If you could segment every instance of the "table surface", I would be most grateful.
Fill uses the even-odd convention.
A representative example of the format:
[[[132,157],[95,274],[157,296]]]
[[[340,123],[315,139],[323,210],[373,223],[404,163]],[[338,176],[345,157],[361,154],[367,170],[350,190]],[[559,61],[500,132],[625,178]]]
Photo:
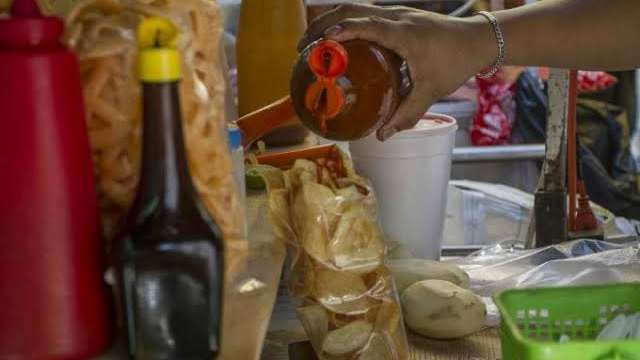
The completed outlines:
[[[450,341],[439,341],[426,339],[413,334],[409,334],[410,350],[410,360],[497,360],[501,359],[500,350],[500,342],[497,329],[487,329],[479,333],[462,339]],[[288,355],[288,347],[279,342],[278,337],[282,338],[284,334],[269,333],[265,342],[265,347],[260,360],[312,360],[303,358],[297,359],[290,359]],[[118,360],[127,359],[121,347],[117,347],[108,354],[95,360]]]
[[[500,340],[497,329],[486,329],[486,330],[465,338],[451,341],[439,341],[427,339],[411,334],[409,336],[411,360],[496,360],[501,359],[501,353]]]
[[[428,340],[415,335],[410,335],[409,339],[410,343],[410,354],[411,360],[478,360],[499,359],[500,354],[498,335],[496,329],[487,329],[487,330],[464,339],[452,341],[438,341]],[[317,359],[309,342],[297,342],[299,343],[290,344],[289,349],[291,360],[317,360]]]
[[[231,264],[234,279],[227,280],[236,291],[226,293],[224,328],[225,332],[224,359],[239,360],[289,360],[288,347],[290,343],[306,341],[306,336],[296,316],[294,307],[290,300],[284,282],[279,284],[280,274],[285,255],[284,248],[281,243],[275,242],[264,215],[266,202],[258,197],[251,197],[249,201],[247,210],[252,241],[248,251],[240,249],[228,252],[227,262]],[[409,334],[411,360],[500,360],[500,342],[496,329],[489,329],[463,339],[448,341],[438,341],[426,339],[414,334]],[[109,353],[93,360],[121,360],[126,359],[122,346],[115,346]],[[261,340],[265,334],[264,345],[261,353],[259,352]]]
[[[498,330],[494,328],[488,328],[476,334],[461,339],[445,341],[427,339],[409,331],[408,336],[410,348],[410,360],[496,360],[501,359],[501,350]],[[262,355],[260,360],[316,360],[312,358],[289,359],[289,344],[307,341],[306,336],[302,327],[296,316],[294,307],[287,293],[286,287],[281,284],[278,293],[278,297],[274,307]]]

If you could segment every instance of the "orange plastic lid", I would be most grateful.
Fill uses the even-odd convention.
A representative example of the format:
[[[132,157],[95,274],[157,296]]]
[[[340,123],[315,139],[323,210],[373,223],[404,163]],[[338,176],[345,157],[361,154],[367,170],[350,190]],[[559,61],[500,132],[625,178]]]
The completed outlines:
[[[338,42],[331,40],[319,40],[314,46],[308,58],[308,64],[312,72],[319,77],[330,78],[336,78],[344,74],[347,68],[348,62],[348,55],[346,49]]]
[[[309,67],[316,77],[316,81],[307,88],[305,96],[305,106],[313,115],[321,120],[321,131],[326,133],[326,121],[337,116],[343,109],[345,102],[345,96],[344,91],[336,84],[336,79],[343,75],[346,71],[348,64],[348,57],[346,49],[338,42],[330,40],[320,40],[314,44],[307,61]]]

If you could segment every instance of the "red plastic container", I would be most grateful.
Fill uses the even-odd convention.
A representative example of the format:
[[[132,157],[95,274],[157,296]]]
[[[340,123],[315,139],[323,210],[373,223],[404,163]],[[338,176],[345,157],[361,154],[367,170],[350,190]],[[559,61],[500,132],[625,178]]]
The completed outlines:
[[[10,18],[0,19],[0,359],[88,359],[103,352],[110,344],[111,329],[107,288],[102,279],[103,267],[103,249],[98,230],[97,202],[84,114],[78,64],[75,56],[59,42],[64,27],[61,19],[41,16],[34,0],[15,0]]]

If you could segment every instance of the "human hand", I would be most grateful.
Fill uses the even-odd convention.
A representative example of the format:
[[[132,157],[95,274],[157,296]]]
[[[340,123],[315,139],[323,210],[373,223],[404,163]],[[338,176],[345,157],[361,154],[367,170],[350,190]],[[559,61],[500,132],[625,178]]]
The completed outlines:
[[[490,25],[483,19],[479,17],[460,19],[404,7],[380,7],[356,4],[344,4],[320,16],[311,24],[299,45],[300,50],[321,37],[341,42],[358,39],[370,41],[395,52],[407,62],[410,72],[413,86],[411,92],[403,99],[393,116],[378,130],[377,135],[380,140],[386,140],[399,131],[412,128],[434,102],[454,91],[475,74],[491,64],[495,58],[497,49]]]

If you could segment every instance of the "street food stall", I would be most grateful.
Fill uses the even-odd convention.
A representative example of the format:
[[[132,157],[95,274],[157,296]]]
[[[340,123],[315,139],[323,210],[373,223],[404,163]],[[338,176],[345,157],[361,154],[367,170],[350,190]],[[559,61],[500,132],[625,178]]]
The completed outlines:
[[[0,244],[0,359],[157,360],[458,360],[637,359],[640,352],[640,190],[635,161],[640,160],[640,136],[635,125],[639,92],[634,71],[606,72],[505,65],[505,36],[494,11],[525,6],[536,1],[430,0],[383,1],[265,0],[0,0]],[[494,62],[445,93],[428,99],[412,124],[392,126],[398,114],[406,114],[424,80],[409,55],[363,36],[343,41],[334,38],[341,25],[310,35],[340,3],[365,3],[364,10],[428,15],[438,20],[477,16],[498,47]],[[366,20],[384,26],[391,20],[373,14]],[[418,36],[407,31],[407,42]]]

